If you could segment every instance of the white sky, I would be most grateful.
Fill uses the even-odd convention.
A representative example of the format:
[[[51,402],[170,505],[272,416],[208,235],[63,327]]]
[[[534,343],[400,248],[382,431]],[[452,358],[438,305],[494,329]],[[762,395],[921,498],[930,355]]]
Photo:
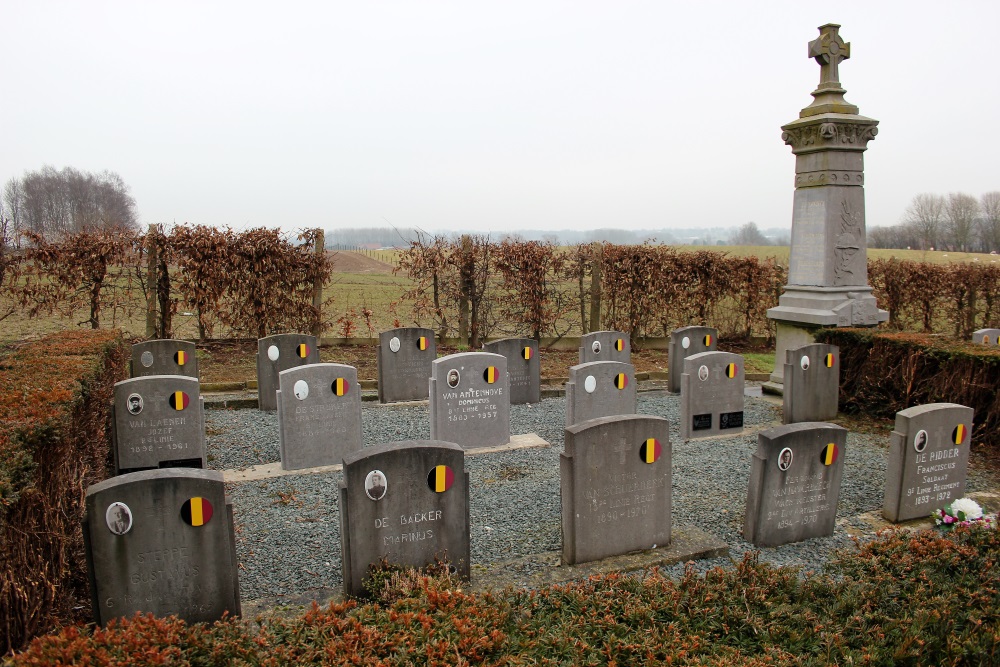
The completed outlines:
[[[131,187],[143,222],[299,227],[416,226],[429,230],[585,229],[726,226],[753,220],[761,227],[790,226],[794,157],[780,139],[780,126],[795,119],[819,81],[819,66],[806,55],[821,23],[840,23],[853,57],[839,67],[848,100],[881,123],[865,157],[868,225],[896,224],[914,194],[1000,190],[1000,134],[995,129],[1000,112],[996,43],[1000,1],[764,2],[420,2],[65,2],[0,0],[0,83],[0,181],[44,166],[117,171]]]

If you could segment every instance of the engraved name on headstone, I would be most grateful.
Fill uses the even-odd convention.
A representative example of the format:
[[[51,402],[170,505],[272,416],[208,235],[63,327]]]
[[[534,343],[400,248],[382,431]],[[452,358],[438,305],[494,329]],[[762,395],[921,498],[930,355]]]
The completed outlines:
[[[484,344],[484,351],[489,353],[500,354],[507,359],[510,393],[510,401],[511,405],[534,403],[540,402],[540,362],[538,342],[532,339],[522,338],[508,338]]]
[[[828,421],[836,418],[838,407],[840,372],[839,346],[818,343],[806,345],[786,351],[784,370],[783,423],[812,422]]]
[[[131,369],[131,377],[141,377],[151,375],[178,375],[199,378],[199,370],[195,343],[186,341],[170,339],[144,341],[132,345],[130,365]]]
[[[316,337],[309,334],[287,333],[269,336],[258,340],[257,358],[258,402],[260,410],[273,412],[277,410],[276,392],[278,388],[278,375],[282,371],[299,366],[321,362]]]
[[[715,351],[695,354],[685,359],[681,379],[681,410],[680,437],[684,439],[723,434],[737,434],[742,432],[744,404],[744,363],[741,355],[725,352]]]
[[[689,326],[674,330],[670,335],[668,353],[668,391],[675,393],[680,392],[681,378],[683,371],[683,363],[686,358],[692,355],[708,351],[717,351],[717,329],[711,327],[697,326]]]
[[[502,445],[506,445],[510,440],[510,408],[506,358],[501,355],[483,352],[469,352],[449,355],[432,361],[429,382],[430,439],[457,443],[465,449]]]
[[[972,341],[978,344],[995,346],[1000,345],[1000,329],[987,328],[975,331],[972,335]]]
[[[608,416],[632,414],[636,413],[636,388],[634,367],[628,363],[609,361],[583,363],[569,368],[569,379],[566,385],[566,427],[589,420]]]
[[[436,344],[433,330],[425,328],[409,327],[389,330],[380,333],[377,354],[378,378],[378,394],[380,403],[387,403],[428,399],[428,382],[431,372],[431,362],[437,357]]]
[[[135,377],[116,383],[114,387],[113,420],[113,448],[116,473],[167,467],[185,467],[206,468],[206,457],[203,398],[199,395],[199,379],[178,375]]]
[[[361,414],[361,394],[356,370],[353,366],[331,363],[316,363],[279,372],[279,388],[277,396],[281,466],[285,471],[337,464],[348,454],[362,448]]]
[[[631,356],[630,338],[628,334],[620,331],[599,331],[589,333],[581,337],[581,345],[579,349],[579,364],[599,361],[615,361],[625,363],[631,363]]]

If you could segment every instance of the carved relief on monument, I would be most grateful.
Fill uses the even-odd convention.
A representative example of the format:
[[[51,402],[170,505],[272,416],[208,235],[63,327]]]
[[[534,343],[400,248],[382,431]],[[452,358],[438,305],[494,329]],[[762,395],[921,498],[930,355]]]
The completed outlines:
[[[863,222],[860,212],[853,208],[845,197],[842,201],[839,230],[835,238],[834,261],[834,286],[855,285],[864,285],[867,279],[865,264],[865,252],[859,252],[865,248]]]
[[[863,150],[867,148],[867,143],[875,138],[879,130],[874,125],[845,122],[825,122],[801,127],[789,127],[783,128],[782,139],[786,145],[792,146],[793,153],[806,149],[819,150],[837,145],[850,150]]]

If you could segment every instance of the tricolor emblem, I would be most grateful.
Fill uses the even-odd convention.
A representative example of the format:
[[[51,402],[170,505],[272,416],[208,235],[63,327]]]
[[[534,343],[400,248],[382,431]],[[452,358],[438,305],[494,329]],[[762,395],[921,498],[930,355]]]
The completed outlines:
[[[621,337],[615,341],[614,346],[616,350],[620,352],[624,350],[624,341]]]
[[[448,465],[437,465],[428,473],[428,484],[430,489],[438,494],[446,491],[452,487],[455,477],[454,472]]]
[[[620,373],[615,376],[614,381],[614,385],[617,389],[622,390],[627,387],[628,381],[627,375],[623,373]]]
[[[190,400],[188,395],[182,391],[174,391],[169,398],[169,403],[171,407],[178,411],[185,409],[189,404]]]
[[[529,360],[533,357],[532,347],[524,347],[522,351],[522,355],[525,360]]]
[[[175,352],[174,359],[178,366],[184,366],[186,361],[186,356],[184,351],[180,351]]]
[[[713,338],[711,334],[708,334],[704,336],[704,345],[707,347],[711,346],[713,341]]]
[[[828,466],[833,464],[837,459],[839,455],[839,449],[835,443],[829,443],[821,450],[821,460],[824,465]]]
[[[193,497],[185,501],[181,509],[181,516],[184,522],[195,527],[203,526],[211,520],[213,513],[213,508],[210,502],[206,499],[202,497]]]
[[[310,350],[308,345],[303,343],[297,346],[297,355],[301,358],[305,358],[309,356]]]
[[[427,337],[422,336],[417,339],[417,345],[418,349],[423,351],[427,349]]]
[[[731,363],[726,366],[725,375],[729,378],[735,378],[737,374],[737,367],[735,363]]]
[[[828,353],[825,357],[825,363],[826,367],[831,368],[833,367],[834,363],[834,356],[832,353]]]
[[[498,377],[498,372],[495,366],[490,366],[485,369],[483,375],[484,379],[488,384],[492,384],[496,382]]]
[[[346,379],[342,378],[337,378],[332,386],[333,391],[337,397],[345,395],[349,389],[349,383]]]
[[[662,447],[659,441],[655,438],[649,438],[644,441],[639,450],[640,456],[643,461],[648,464],[654,463],[661,455],[662,451]]]
[[[963,443],[965,439],[967,433],[967,429],[964,424],[959,423],[956,427],[953,432],[953,440],[954,444],[959,445]]]

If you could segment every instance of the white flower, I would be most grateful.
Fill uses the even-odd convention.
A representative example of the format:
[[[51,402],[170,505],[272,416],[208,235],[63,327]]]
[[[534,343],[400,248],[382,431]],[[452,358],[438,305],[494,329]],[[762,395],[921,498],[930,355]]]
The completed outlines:
[[[982,518],[983,514],[981,506],[973,500],[969,498],[961,498],[954,501],[951,506],[951,514],[957,517],[959,512],[964,512],[966,521],[973,521]]]

